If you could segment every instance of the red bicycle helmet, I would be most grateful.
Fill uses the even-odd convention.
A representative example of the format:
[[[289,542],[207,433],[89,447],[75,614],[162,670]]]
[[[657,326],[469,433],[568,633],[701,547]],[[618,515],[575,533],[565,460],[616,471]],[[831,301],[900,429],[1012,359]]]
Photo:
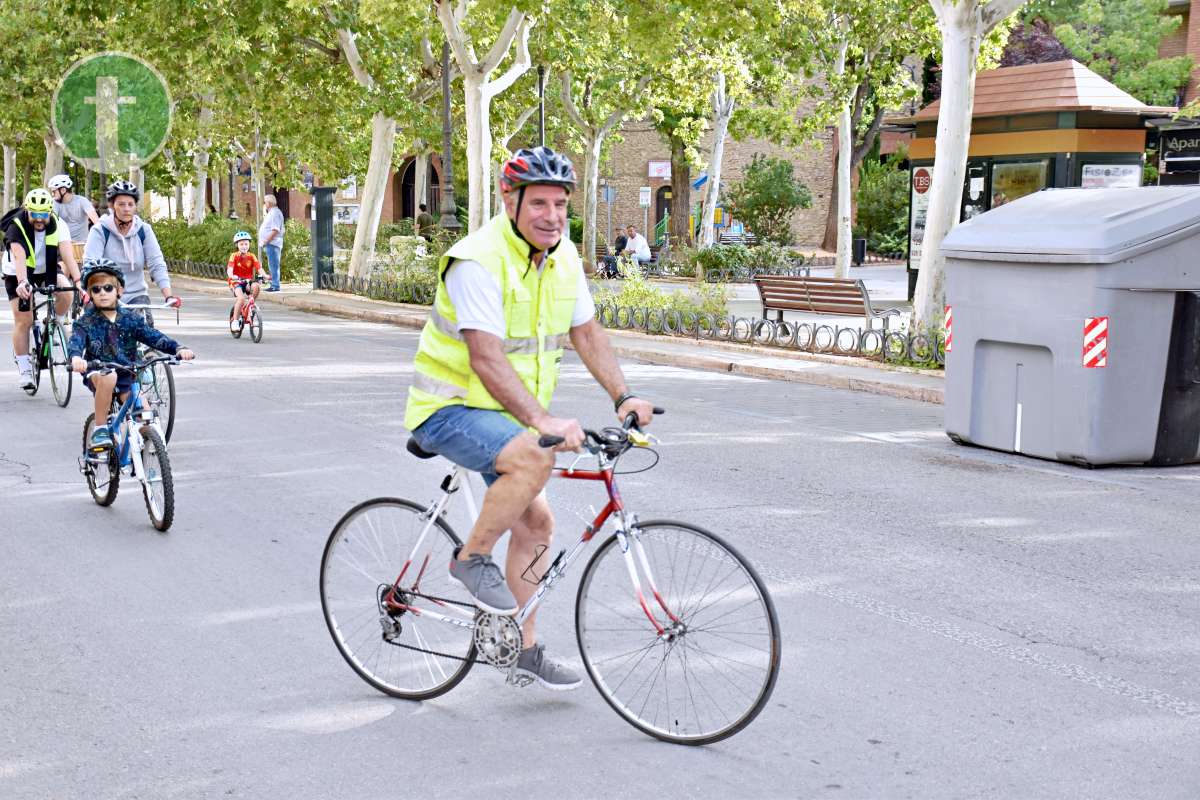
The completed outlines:
[[[561,186],[571,193],[577,182],[577,177],[571,161],[565,155],[559,154],[547,147],[540,146],[535,148],[518,150],[514,156],[503,165],[500,177],[500,186],[503,192],[507,192],[523,188],[530,185],[552,185]]]

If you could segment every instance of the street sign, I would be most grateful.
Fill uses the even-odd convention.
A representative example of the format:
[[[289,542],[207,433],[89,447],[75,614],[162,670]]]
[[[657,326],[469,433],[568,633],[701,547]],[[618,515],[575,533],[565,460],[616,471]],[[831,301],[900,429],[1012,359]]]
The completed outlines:
[[[172,103],[166,82],[152,66],[133,56],[117,52],[104,52],[83,59],[72,65],[56,87],[52,103],[52,125],[66,152],[71,158],[92,170],[112,175],[142,167],[155,157],[166,142],[170,128]]]
[[[643,208],[648,208],[651,204],[651,187],[647,186],[642,186],[639,191],[639,206]]]
[[[605,203],[608,204],[615,202],[616,196],[616,191],[614,186],[610,185],[604,185],[602,188],[602,198]]]

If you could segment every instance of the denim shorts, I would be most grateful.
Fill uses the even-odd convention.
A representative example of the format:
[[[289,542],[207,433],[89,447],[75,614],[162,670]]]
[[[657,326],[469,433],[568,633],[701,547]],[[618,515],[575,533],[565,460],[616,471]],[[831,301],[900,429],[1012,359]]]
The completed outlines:
[[[495,468],[496,459],[505,446],[526,430],[521,425],[499,411],[466,407],[462,405],[452,405],[438,410],[411,433],[421,449],[440,455],[469,470],[480,473],[486,484],[490,486],[499,477]]]

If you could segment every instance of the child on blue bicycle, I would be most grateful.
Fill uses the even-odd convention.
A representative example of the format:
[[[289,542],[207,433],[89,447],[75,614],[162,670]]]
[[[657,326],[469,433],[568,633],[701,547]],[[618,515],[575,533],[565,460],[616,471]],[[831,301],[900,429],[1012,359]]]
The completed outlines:
[[[99,360],[133,366],[137,360],[137,344],[141,342],[151,348],[189,360],[195,358],[193,353],[148,324],[140,315],[122,310],[117,304],[125,288],[122,270],[111,260],[104,257],[85,261],[83,273],[84,288],[91,299],[91,304],[75,323],[68,348],[73,370],[86,376],[88,360]],[[96,424],[90,445],[94,448],[112,447],[112,438],[106,424],[115,390],[124,401],[135,377],[129,372],[111,372],[84,379],[84,384],[95,395],[95,414]]]

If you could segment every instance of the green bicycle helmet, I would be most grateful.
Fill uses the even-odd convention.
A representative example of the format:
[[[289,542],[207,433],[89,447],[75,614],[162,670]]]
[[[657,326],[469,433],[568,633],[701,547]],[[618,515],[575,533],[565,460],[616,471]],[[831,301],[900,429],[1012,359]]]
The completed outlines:
[[[49,214],[53,209],[53,205],[54,201],[52,195],[45,188],[36,188],[28,192],[23,202],[23,206],[26,211],[41,214]]]

